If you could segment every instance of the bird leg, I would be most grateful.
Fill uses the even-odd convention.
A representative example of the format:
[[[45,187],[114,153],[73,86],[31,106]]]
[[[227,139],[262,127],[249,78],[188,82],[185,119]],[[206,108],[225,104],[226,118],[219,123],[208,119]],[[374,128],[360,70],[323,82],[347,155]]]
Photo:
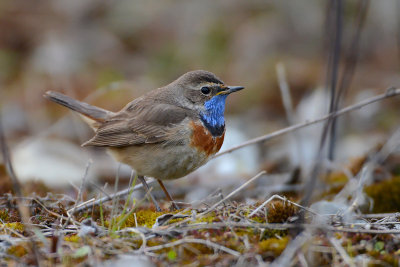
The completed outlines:
[[[158,212],[162,211],[158,203],[151,193],[150,190],[149,186],[148,185],[145,180],[144,176],[140,175],[138,175],[138,179],[140,180],[149,196],[154,204],[156,208],[156,209]]]
[[[176,204],[169,193],[161,180],[157,179],[158,182],[160,186],[164,192],[167,198],[170,202],[172,202],[173,207],[175,210],[179,210],[179,206]]]

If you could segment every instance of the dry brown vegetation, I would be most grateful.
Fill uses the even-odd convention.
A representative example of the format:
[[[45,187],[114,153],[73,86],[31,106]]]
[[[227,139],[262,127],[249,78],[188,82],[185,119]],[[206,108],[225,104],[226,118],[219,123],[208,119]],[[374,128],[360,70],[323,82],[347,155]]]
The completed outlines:
[[[399,3],[394,0],[378,1],[361,0],[231,1],[134,1],[80,0],[36,1],[15,0],[0,2],[0,138],[0,266],[7,266],[191,266],[400,266],[400,215],[399,50]],[[157,212],[130,172],[124,172],[100,150],[78,147],[93,134],[64,110],[46,101],[42,96],[46,90],[59,91],[78,99],[115,111],[149,90],[166,84],[186,71],[204,69],[214,72],[227,83],[247,87],[240,94],[231,96],[227,103],[227,128],[225,144],[231,142],[206,167],[183,179],[166,183],[182,209],[171,211],[159,188],[150,180],[152,191],[160,201],[164,212]]]
[[[259,264],[296,265],[312,261],[317,265],[351,265],[367,262],[374,264],[395,265],[399,264],[400,239],[399,216],[395,213],[369,213],[372,207],[375,212],[392,212],[399,209],[396,192],[400,190],[397,170],[388,167],[397,165],[397,157],[391,156],[383,163],[373,168],[373,172],[385,170],[392,175],[392,179],[365,187],[365,193],[372,199],[370,207],[357,207],[367,213],[354,212],[355,206],[349,206],[333,214],[319,212],[323,210],[314,207],[308,208],[297,203],[301,198],[301,191],[286,192],[290,199],[276,194],[264,202],[249,204],[240,203],[231,199],[238,195],[264,176],[264,172],[259,174],[211,206],[191,207],[170,212],[166,202],[163,206],[164,212],[156,212],[153,206],[148,206],[146,199],[138,200],[132,197],[132,192],[142,187],[133,185],[131,190],[122,196],[116,197],[110,196],[112,201],[99,197],[82,202],[62,194],[47,193],[44,197],[33,195],[18,200],[11,193],[0,198],[1,244],[3,261],[10,266],[22,264],[68,266],[84,263],[94,265],[106,262],[121,264],[125,261],[141,261],[161,265],[208,265]],[[348,177],[343,173],[337,172],[323,178],[330,187],[314,201],[333,200],[339,194],[343,193],[350,183]],[[360,174],[371,162],[364,159],[362,164],[357,159],[350,167],[354,175]],[[17,205],[23,205],[29,208],[30,217],[28,224],[22,223]],[[358,201],[355,196],[347,195],[349,203]],[[201,201],[207,203],[207,198]]]

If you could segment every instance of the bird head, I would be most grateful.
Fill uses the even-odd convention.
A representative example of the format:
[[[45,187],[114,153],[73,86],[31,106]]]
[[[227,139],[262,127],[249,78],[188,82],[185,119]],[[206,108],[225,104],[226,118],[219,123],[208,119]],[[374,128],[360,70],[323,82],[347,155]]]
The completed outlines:
[[[214,104],[224,104],[227,96],[232,93],[240,90],[245,87],[239,86],[228,86],[214,74],[210,72],[201,70],[197,70],[186,73],[179,78],[176,82],[179,86],[183,92],[184,97],[188,99],[192,104],[200,106],[207,106],[206,102],[207,103],[213,99]]]
[[[183,95],[187,103],[200,113],[199,115],[203,122],[209,127],[223,127],[225,123],[224,119],[225,103],[227,96],[232,93],[244,89],[242,86],[229,86],[224,84],[224,82],[211,72],[200,70],[189,72],[183,75],[175,81],[177,86],[183,91]]]

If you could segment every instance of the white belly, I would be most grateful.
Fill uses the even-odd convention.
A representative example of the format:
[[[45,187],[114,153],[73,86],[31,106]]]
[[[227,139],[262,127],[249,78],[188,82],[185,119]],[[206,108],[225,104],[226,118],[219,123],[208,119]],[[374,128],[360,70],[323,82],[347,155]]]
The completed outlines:
[[[168,146],[163,147],[158,144],[147,144],[143,146],[135,146],[119,148],[109,148],[110,153],[119,161],[131,166],[140,175],[142,175],[156,178],[162,180],[176,179],[184,176],[188,174],[206,163],[208,159],[205,153],[198,153],[195,148],[186,145]]]

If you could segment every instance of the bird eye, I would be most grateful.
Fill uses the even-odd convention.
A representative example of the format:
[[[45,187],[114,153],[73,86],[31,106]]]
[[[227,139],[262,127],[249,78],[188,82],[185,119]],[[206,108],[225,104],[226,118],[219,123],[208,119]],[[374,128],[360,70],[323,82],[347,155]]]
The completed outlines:
[[[201,90],[201,92],[206,95],[207,95],[211,92],[210,88],[205,86],[206,87],[202,87]]]

